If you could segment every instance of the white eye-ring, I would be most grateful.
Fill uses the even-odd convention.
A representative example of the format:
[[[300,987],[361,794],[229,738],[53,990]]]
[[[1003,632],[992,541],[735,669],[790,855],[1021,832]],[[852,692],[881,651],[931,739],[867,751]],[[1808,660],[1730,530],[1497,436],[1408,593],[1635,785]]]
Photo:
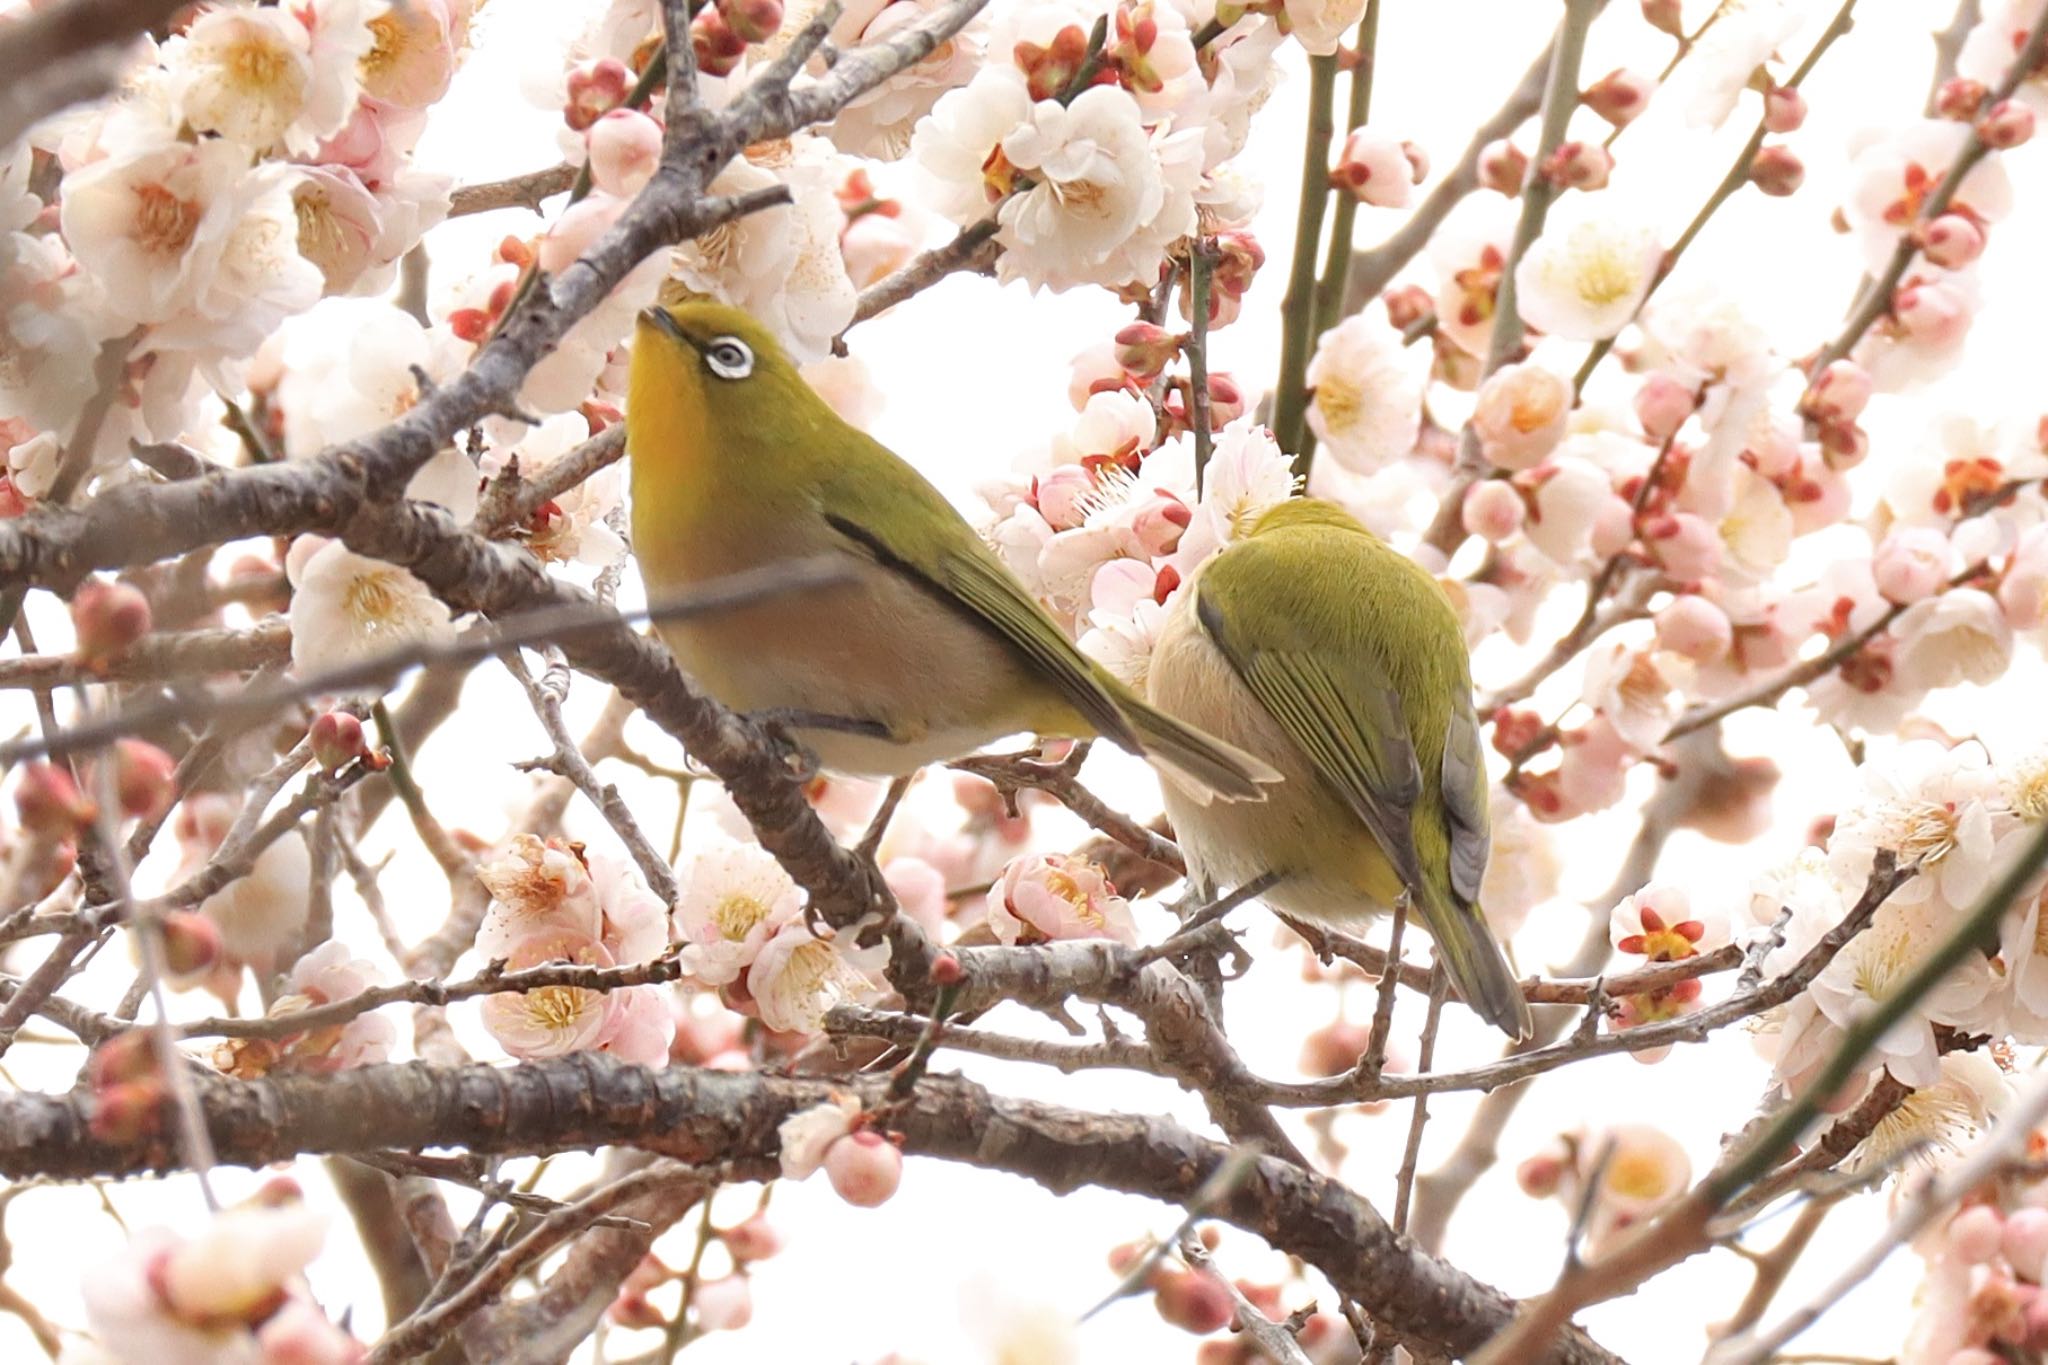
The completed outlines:
[[[739,338],[727,335],[715,338],[703,351],[707,364],[714,374],[722,378],[734,380],[746,378],[753,372],[754,355],[749,346]]]

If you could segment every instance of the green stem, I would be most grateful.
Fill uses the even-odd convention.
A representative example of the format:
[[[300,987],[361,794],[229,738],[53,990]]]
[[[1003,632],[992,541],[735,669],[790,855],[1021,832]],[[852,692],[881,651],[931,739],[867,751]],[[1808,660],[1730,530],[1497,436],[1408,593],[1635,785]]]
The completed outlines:
[[[1679,259],[1724,202],[1747,182],[1751,166],[1769,130],[1761,119],[1726,174],[1666,254],[1643,299],[1632,318],[1639,317],[1644,306],[1674,268]],[[1797,88],[1812,71],[1826,50],[1853,27],[1851,15],[1857,0],[1844,0],[1839,12],[1785,84],[1785,88]],[[1573,378],[1574,395],[1582,391],[1586,382],[1614,345],[1613,336],[1596,341]]]
[[[1316,256],[1329,194],[1329,147],[1333,133],[1333,102],[1338,60],[1334,55],[1310,59],[1310,101],[1302,161],[1302,183],[1288,288],[1284,298],[1282,351],[1274,398],[1273,432],[1282,450],[1296,453],[1297,474],[1306,476],[1310,455],[1303,448],[1306,404],[1305,377],[1313,322]]]
[[[1359,202],[1352,194],[1336,194],[1331,228],[1321,278],[1317,288],[1312,334],[1319,336],[1337,324],[1343,304],[1354,249],[1352,237]],[[1347,135],[1365,124],[1368,115],[1376,55],[1376,35],[1380,0],[1369,0],[1355,38],[1356,64],[1350,76],[1345,131]]]
[[[1741,1155],[1707,1178],[1703,1192],[1713,1208],[1723,1206],[1749,1184],[1775,1167],[1821,1113],[1821,1106],[1861,1073],[1868,1052],[1951,972],[1994,936],[1999,920],[2048,861],[2048,822],[2044,822],[2013,862],[1933,951],[1923,958],[1910,976],[1850,1028],[1817,1077],[1793,1100],[1780,1110]]]
[[[1188,409],[1194,444],[1194,472],[1196,497],[1201,497],[1205,468],[1213,451],[1206,350],[1210,300],[1210,286],[1213,263],[1208,240],[1198,237],[1190,245],[1187,283],[1191,330],[1185,346],[1189,370]]]

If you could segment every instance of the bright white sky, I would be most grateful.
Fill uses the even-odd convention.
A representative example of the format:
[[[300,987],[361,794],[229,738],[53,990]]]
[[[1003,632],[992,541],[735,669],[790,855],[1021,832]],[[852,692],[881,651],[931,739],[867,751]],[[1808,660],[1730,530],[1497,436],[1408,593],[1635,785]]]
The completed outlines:
[[[1058,1201],[1023,1180],[913,1160],[899,1196],[879,1214],[849,1209],[819,1182],[778,1188],[774,1206],[791,1246],[755,1276],[756,1320],[747,1332],[700,1342],[687,1357],[711,1365],[766,1361],[875,1361],[892,1350],[933,1364],[978,1358],[962,1326],[962,1286],[979,1281],[977,1304],[1011,1300],[1043,1313],[1078,1315],[1112,1285],[1103,1257],[1112,1244],[1175,1224],[1176,1210],[1093,1192]],[[976,484],[1066,426],[1067,360],[1128,318],[1106,293],[1034,298],[980,279],[956,279],[852,337],[887,401],[874,431],[966,504]],[[1734,298],[1796,355],[1830,334],[1852,298],[1862,263],[1852,243],[1828,230],[1850,138],[1864,124],[1917,117],[1946,3],[1872,3],[1807,86],[1813,114],[1792,143],[1808,164],[1808,188],[1788,201],[1744,193],[1697,244],[1672,283],[1700,282]],[[1542,1083],[1504,1138],[1504,1163],[1469,1198],[1446,1247],[1454,1263],[1518,1296],[1545,1289],[1561,1255],[1565,1211],[1526,1199],[1512,1185],[1513,1164],[1564,1127],[1636,1121],[1666,1125],[1703,1171],[1765,1093],[1766,1069],[1738,1037],[1645,1067],[1623,1057],[1570,1069]],[[1528,0],[1386,0],[1373,119],[1447,165],[1536,53],[1562,7]],[[1860,486],[1867,506],[1886,463],[1919,453],[1928,417],[1945,408],[2023,416],[2040,350],[2029,300],[2039,298],[2042,225],[2038,150],[2012,158],[2019,209],[1993,232],[1983,274],[1990,299],[1962,372],[1930,393],[1880,405],[1867,420],[1877,452]],[[552,122],[519,94],[521,64],[554,60],[548,41],[590,6],[499,3],[476,23],[476,51],[422,147],[421,162],[473,183],[553,163]],[[1659,868],[1707,907],[1736,907],[1750,876],[1796,849],[1812,816],[1834,809],[1853,780],[1839,744],[1788,714],[1741,716],[1727,726],[1736,753],[1770,753],[1787,769],[1772,835],[1738,850],[1679,834]],[[423,755],[423,782],[447,822],[495,833],[525,782],[497,766],[545,747],[518,695],[485,669],[467,692],[463,715]],[[1270,260],[1236,324],[1215,337],[1213,367],[1237,372],[1251,393],[1271,379],[1294,204],[1304,89],[1298,66],[1256,121],[1244,163],[1267,175],[1267,209],[1258,229]],[[1732,1310],[1750,1276],[1734,1256],[1708,1256],[1583,1319],[1600,1341],[1633,1361],[1696,1360],[1704,1325]],[[82,1322],[75,1277],[116,1252],[124,1237],[87,1192],[31,1192],[8,1209],[17,1254],[8,1282],[65,1325]],[[1755,114],[1747,102],[1718,138],[1694,134],[1658,106],[1618,143],[1618,185],[1656,205],[1674,236],[1721,174]],[[1291,1075],[1300,1035],[1326,1021],[1324,997],[1305,1008],[1291,956],[1272,953],[1229,997],[1233,1035],[1258,1071]],[[1077,1075],[942,1056],[1003,1092],[1107,1110],[1172,1112],[1199,1124],[1200,1109],[1168,1083],[1122,1074]],[[1898,1347],[1919,1262],[1900,1256],[1798,1345],[1883,1357]],[[1959,732],[1977,728],[2003,753],[2041,738],[2025,702],[2042,672],[2033,657],[1995,691],[1939,696],[1930,711]],[[1138,1299],[1112,1308],[1081,1331],[1083,1361],[1192,1358],[1194,1349]],[[1380,1116],[1339,1118],[1336,1132],[1354,1148],[1344,1176],[1386,1208],[1409,1111],[1399,1105]],[[1607,884],[1634,822],[1619,810],[1565,830],[1566,896],[1592,897]],[[321,1300],[373,1337],[380,1309],[341,1215],[314,1278]],[[1883,1200],[1862,1200],[1834,1214],[1778,1302],[1788,1307],[1880,1226]],[[1657,69],[1669,47],[1620,0],[1595,27],[1584,67],[1589,79],[1621,64]],[[505,232],[530,233],[533,220],[512,212],[455,224],[430,239],[443,285]],[[393,908],[416,935],[436,924],[445,904],[437,872],[403,851],[386,880]],[[201,1204],[188,1183],[115,1187],[111,1201],[133,1225],[197,1218]],[[1538,910],[1517,946],[1525,966],[1554,960],[1578,940],[1584,919],[1568,901]],[[1493,1056],[1493,1038],[1454,1009],[1447,1015],[1438,1064],[1464,1066]],[[1092,771],[1099,787],[1144,814],[1157,807],[1149,779],[1111,753]],[[62,1089],[72,1073],[48,1048],[20,1047],[7,1063],[19,1085]],[[1218,1256],[1229,1274],[1270,1278],[1280,1263],[1247,1235],[1228,1235]],[[1424,1169],[1461,1133],[1472,1100],[1453,1096],[1434,1104]],[[649,829],[667,830],[673,796],[627,784]],[[132,968],[112,951],[87,980],[118,993]],[[12,1319],[0,1317],[0,1356],[28,1359],[34,1348]],[[1505,646],[1479,656],[1482,683],[1518,672]],[[1021,1033],[1050,1028],[1034,1015],[1004,1009],[987,1023]],[[1358,241],[1376,242],[1398,215],[1363,208]],[[344,902],[341,932],[373,957],[374,937]],[[1786,49],[1801,54],[1835,6],[1808,4],[1814,20]],[[222,1172],[222,1194],[238,1198],[258,1177]],[[579,808],[571,828],[596,842],[610,836]],[[600,689],[579,683],[570,709],[587,714]],[[296,1171],[325,1204],[317,1164]],[[753,1190],[733,1193],[733,1218],[753,1202]],[[1054,847],[1075,831],[1048,819]],[[1550,715],[1571,695],[1542,696]],[[407,842],[388,820],[380,839]]]

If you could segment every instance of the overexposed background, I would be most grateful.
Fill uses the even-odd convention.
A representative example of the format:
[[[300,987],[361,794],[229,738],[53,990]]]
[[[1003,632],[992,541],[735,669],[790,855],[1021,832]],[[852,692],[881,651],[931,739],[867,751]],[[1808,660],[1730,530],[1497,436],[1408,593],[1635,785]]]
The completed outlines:
[[[898,1197],[878,1213],[848,1208],[820,1182],[777,1187],[772,1206],[790,1245],[754,1272],[754,1325],[692,1345],[686,1358],[704,1362],[871,1362],[892,1351],[933,1364],[980,1359],[973,1326],[1007,1310],[1079,1315],[1115,1283],[1103,1257],[1113,1244],[1175,1226],[1178,1210],[1094,1191],[1057,1200],[1024,1180],[913,1159]],[[1106,292],[1038,297],[979,278],[955,278],[851,335],[886,403],[872,429],[974,514],[974,487],[1066,429],[1068,360],[1129,318]],[[1918,117],[1947,4],[1871,0],[1805,87],[1813,112],[1789,142],[1807,162],[1807,187],[1789,201],[1740,193],[1687,255],[1667,288],[1703,284],[1733,299],[1793,357],[1817,347],[1840,325],[1863,268],[1855,243],[1828,227],[1857,133]],[[1513,1165],[1564,1128],[1644,1121],[1668,1129],[1703,1171],[1767,1092],[1768,1071],[1738,1035],[1646,1067],[1621,1056],[1546,1077],[1502,1139],[1502,1163],[1467,1198],[1444,1249],[1453,1263],[1517,1296],[1544,1290],[1559,1267],[1567,1212],[1516,1190]],[[1422,145],[1444,169],[1542,46],[1562,7],[1532,0],[1385,0],[1372,122]],[[1981,272],[1989,300],[1958,372],[1925,392],[1877,402],[1864,420],[1875,452],[1856,482],[1866,508],[1894,463],[1930,456],[1929,425],[1942,412],[2033,420],[2039,359],[2041,152],[2012,154],[2018,209],[1994,230]],[[418,162],[472,184],[553,164],[557,119],[521,95],[522,72],[556,65],[561,42],[593,4],[495,0],[476,21],[473,54],[421,145]],[[1743,713],[1726,726],[1733,753],[1769,753],[1785,771],[1770,835],[1735,849],[1681,831],[1667,846],[1657,875],[1688,887],[1698,907],[1739,910],[1752,874],[1785,859],[1853,791],[1854,773],[1839,743],[1793,704],[1779,714]],[[1269,259],[1237,322],[1213,337],[1211,368],[1233,372],[1253,398],[1272,379],[1295,206],[1305,85],[1298,48],[1288,45],[1289,77],[1258,117],[1243,162],[1267,182],[1259,235]],[[487,667],[469,685],[461,714],[418,758],[422,782],[444,821],[495,836],[526,785],[505,763],[545,751],[545,740],[516,689]],[[126,1236],[91,1191],[31,1190],[7,1208],[16,1256],[7,1281],[63,1325],[82,1323],[77,1278],[117,1253]],[[1695,1360],[1706,1324],[1731,1311],[1751,1278],[1736,1256],[1716,1252],[1582,1319],[1600,1342],[1635,1362]],[[1752,94],[1718,135],[1688,130],[1679,111],[1657,105],[1618,142],[1615,192],[1652,205],[1673,238],[1723,173],[1756,116]],[[1538,909],[1516,947],[1525,968],[1563,957],[1584,929],[1577,904],[1607,887],[1654,776],[1639,771],[1624,806],[1563,828],[1564,900]],[[1301,992],[1294,954],[1270,951],[1228,995],[1231,1034],[1259,1072],[1292,1075],[1301,1035],[1327,1021],[1330,996]],[[942,1054],[940,1059],[1007,1093],[1105,1110],[1172,1113],[1200,1125],[1201,1106],[1169,1083],[1115,1072],[1077,1075]],[[1998,687],[1937,695],[1927,713],[2005,754],[2040,741],[2041,661],[2028,652]],[[1899,1346],[1919,1262],[1900,1255],[1796,1347],[1884,1357]],[[1138,1298],[1110,1307],[1079,1333],[1085,1362],[1191,1359],[1196,1346]],[[402,929],[425,934],[446,910],[441,878],[390,813],[369,848],[400,850],[384,885]],[[1397,1104],[1380,1115],[1341,1115],[1335,1131],[1353,1150],[1344,1178],[1387,1209],[1409,1109]],[[321,1302],[373,1339],[381,1304],[340,1211],[313,1281]],[[501,235],[536,231],[533,216],[511,210],[452,223],[430,237],[436,294],[468,273]],[[1882,1224],[1884,1198],[1849,1202],[1830,1219],[1778,1301],[1793,1305]],[[1658,70],[1670,47],[1620,1],[1594,27],[1583,69],[1588,81],[1619,65]],[[130,1225],[197,1220],[204,1211],[190,1180],[115,1185],[106,1198]],[[1156,792],[1141,768],[1110,752],[1091,760],[1092,784],[1137,814],[1156,812]],[[60,1048],[20,1045],[6,1062],[21,1087],[65,1088],[77,1059]],[[1471,1065],[1496,1055],[1496,1037],[1452,1008],[1437,1053],[1440,1067]],[[1284,1267],[1249,1235],[1231,1233],[1218,1252],[1225,1273],[1270,1280]],[[672,823],[674,791],[613,765],[656,838]],[[1424,1170],[1462,1133],[1474,1097],[1434,1100]],[[1482,686],[1516,675],[1528,653],[1495,639],[1476,658]],[[374,959],[382,957],[360,910],[341,898],[337,932]],[[112,950],[86,976],[87,990],[118,993],[133,969]],[[1400,221],[1399,213],[1362,207],[1356,237],[1370,246]],[[30,1359],[34,1347],[12,1318],[0,1317],[0,1359]],[[1042,1017],[1007,1007],[987,1023],[1019,1034],[1049,1031]],[[1801,55],[1836,6],[1809,3],[1810,21],[1785,49]],[[580,680],[569,701],[573,728],[602,700],[599,686]],[[1629,388],[1611,361],[1588,395],[1626,401]],[[603,846],[611,834],[578,804],[570,830]],[[293,1168],[321,1206],[336,1207],[311,1161]],[[232,1200],[262,1177],[224,1170],[217,1187]],[[1069,843],[1077,824],[1041,816],[1048,847]],[[1538,644],[1568,624],[1578,605],[1564,593]],[[1270,920],[1241,914],[1254,948],[1273,942]],[[1574,695],[1568,680],[1537,699],[1552,716]],[[726,1195],[735,1222],[758,1197],[751,1186]],[[633,742],[672,757],[651,728],[635,725]],[[1405,999],[1397,1028],[1412,1037],[1420,1003]],[[1818,564],[1829,537],[1795,550]],[[1362,1018],[1372,1002],[1362,991],[1345,1005]],[[36,627],[61,640],[61,612]],[[616,1355],[645,1348],[620,1337]]]

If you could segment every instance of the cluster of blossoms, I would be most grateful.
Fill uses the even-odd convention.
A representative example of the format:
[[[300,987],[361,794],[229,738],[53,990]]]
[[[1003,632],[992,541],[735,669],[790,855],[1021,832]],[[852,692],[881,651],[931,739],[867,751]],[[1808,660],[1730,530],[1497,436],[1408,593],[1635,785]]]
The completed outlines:
[[[1925,1262],[1925,1274],[1916,1296],[1914,1319],[1899,1357],[1901,1365],[1988,1365],[2048,1349],[2048,1300],[2042,1287],[2048,1283],[2048,1191],[2039,1180],[1998,1180],[1969,1196],[1961,1206],[1923,1231],[1912,1244]],[[2027,1156],[2037,1160],[2042,1143],[2036,1133]]]
[[[1586,1209],[1585,1254],[1595,1259],[1627,1229],[1650,1218],[1689,1189],[1692,1164],[1681,1146],[1662,1130],[1643,1124],[1622,1124],[1595,1133],[1573,1132],[1562,1135],[1518,1165],[1516,1177],[1523,1192],[1534,1198],[1557,1198],[1570,1210]]]

